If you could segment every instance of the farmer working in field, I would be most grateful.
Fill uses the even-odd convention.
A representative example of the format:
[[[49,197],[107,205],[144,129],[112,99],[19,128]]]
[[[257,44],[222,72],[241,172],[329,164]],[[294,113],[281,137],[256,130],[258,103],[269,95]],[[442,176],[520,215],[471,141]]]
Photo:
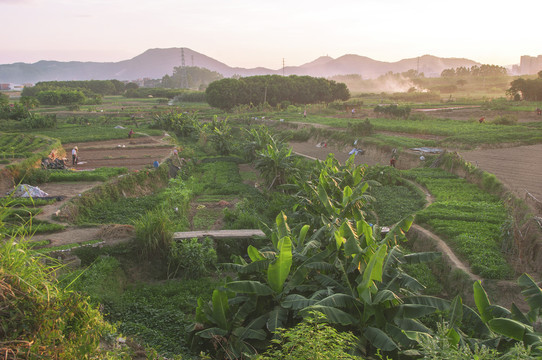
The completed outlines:
[[[78,148],[76,145],[72,150],[72,165],[76,165],[78,161]]]

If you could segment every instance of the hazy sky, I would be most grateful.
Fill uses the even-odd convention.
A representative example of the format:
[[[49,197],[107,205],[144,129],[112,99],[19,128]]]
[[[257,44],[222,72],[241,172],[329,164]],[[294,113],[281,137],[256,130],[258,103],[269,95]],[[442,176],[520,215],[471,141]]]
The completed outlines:
[[[151,48],[186,47],[214,58],[231,66],[281,68],[283,59],[287,67],[301,65],[324,55],[336,58],[346,54],[356,54],[382,61],[396,61],[428,54],[443,57],[463,57],[486,64],[507,65],[519,63],[521,55],[542,55],[542,30],[539,24],[542,11],[542,0],[509,1],[477,0],[442,1],[438,0],[196,0],[0,0],[0,64],[45,60],[76,61],[117,61],[129,59]]]

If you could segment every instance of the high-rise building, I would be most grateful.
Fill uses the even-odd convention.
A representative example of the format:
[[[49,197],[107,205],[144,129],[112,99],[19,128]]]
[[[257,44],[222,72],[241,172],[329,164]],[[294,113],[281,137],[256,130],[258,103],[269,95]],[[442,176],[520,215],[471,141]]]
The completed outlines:
[[[520,74],[525,75],[529,75],[536,74],[540,71],[542,70],[542,55],[535,57],[524,55],[525,56],[521,56],[520,63]]]

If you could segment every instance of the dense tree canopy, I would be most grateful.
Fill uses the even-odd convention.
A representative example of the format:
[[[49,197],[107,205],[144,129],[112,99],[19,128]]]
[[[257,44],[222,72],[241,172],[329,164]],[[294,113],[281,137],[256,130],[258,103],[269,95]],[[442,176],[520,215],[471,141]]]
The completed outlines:
[[[38,82],[34,87],[25,87],[21,94],[23,99],[34,98],[38,100],[41,104],[52,105],[93,104],[100,104],[103,96],[110,95],[118,95],[124,93],[126,89],[126,85],[122,82],[118,80],[90,80],[88,81],[56,81]]]
[[[169,88],[183,88],[200,90],[212,82],[223,78],[220,73],[203,68],[197,67],[185,67],[184,70],[186,74],[186,83],[183,84],[183,67],[175,67],[172,76],[166,75],[162,78],[162,87]]]
[[[26,87],[23,89],[22,96],[36,96],[37,93],[45,89],[49,90],[63,88],[78,89],[84,91],[86,90],[103,96],[108,95],[121,95],[125,90],[125,84],[118,80],[89,80],[87,81],[53,81],[39,82],[33,87]]]
[[[521,99],[529,101],[538,101],[542,100],[542,77],[540,72],[539,74],[539,78],[535,79],[527,79],[519,78],[511,82],[511,87],[507,90],[507,94],[517,99]]]
[[[475,65],[469,68],[465,67],[452,68],[443,70],[441,74],[442,77],[450,77],[473,76],[503,76],[507,75],[507,69],[501,66],[484,64],[480,66]]]
[[[266,76],[256,76],[237,79],[224,79],[211,83],[206,90],[207,100],[210,105],[218,108],[228,110],[238,105],[257,105],[265,103],[275,106],[283,101],[287,101],[296,104],[303,104],[323,102],[329,103],[335,100],[349,100],[350,94],[345,84],[321,78],[315,78],[307,76],[288,76],[268,75]]]

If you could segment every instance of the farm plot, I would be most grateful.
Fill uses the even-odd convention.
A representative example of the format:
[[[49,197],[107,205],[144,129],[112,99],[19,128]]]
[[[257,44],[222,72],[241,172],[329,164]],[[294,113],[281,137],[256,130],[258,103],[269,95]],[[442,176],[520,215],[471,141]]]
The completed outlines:
[[[51,142],[51,140],[46,138],[27,134],[20,134],[0,133],[0,159],[15,158],[25,158],[30,156],[37,151],[44,150]]]
[[[542,144],[496,149],[487,149],[471,151],[465,151],[460,153],[463,158],[485,171],[493,174],[519,197],[524,198],[527,190],[538,199],[542,199]]]
[[[100,167],[125,167],[131,170],[138,170],[148,166],[152,166],[154,161],[161,162],[171,154],[173,147],[168,141],[161,136],[149,136],[130,139],[124,139],[77,143],[70,143],[63,145],[67,154],[71,154],[71,150],[74,146],[78,146],[79,150],[79,162],[74,168],[79,170],[92,169]]]
[[[416,222],[429,228],[448,242],[453,251],[468,261],[473,272],[485,278],[506,279],[514,273],[501,250],[506,247],[506,240],[502,235],[502,230],[507,218],[506,210],[498,198],[482,191],[477,186],[441,169],[420,169],[405,170],[404,175],[425,186],[435,198],[435,202],[416,214]]]

